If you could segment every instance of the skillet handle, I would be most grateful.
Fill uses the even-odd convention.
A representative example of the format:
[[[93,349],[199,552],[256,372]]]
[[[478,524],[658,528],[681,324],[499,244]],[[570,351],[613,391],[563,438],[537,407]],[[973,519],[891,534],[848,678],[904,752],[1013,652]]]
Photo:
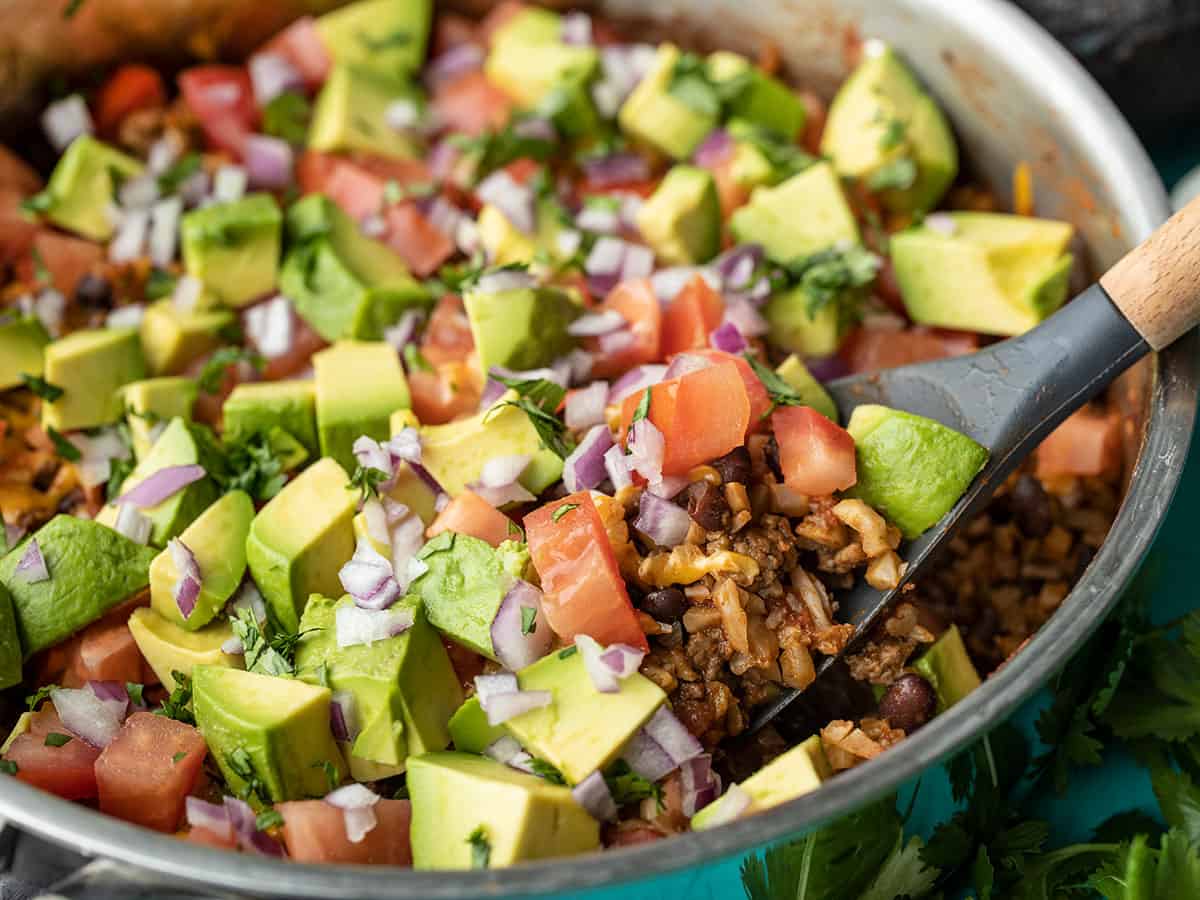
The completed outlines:
[[[1181,209],[1141,244],[1116,263],[1100,280],[1102,287],[1136,330],[1155,351],[1161,350],[1200,323],[1200,197]]]

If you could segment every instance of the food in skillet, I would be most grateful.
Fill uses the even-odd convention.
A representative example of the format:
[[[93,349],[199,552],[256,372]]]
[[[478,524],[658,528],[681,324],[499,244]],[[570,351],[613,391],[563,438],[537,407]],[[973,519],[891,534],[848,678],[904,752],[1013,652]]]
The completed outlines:
[[[828,109],[762,61],[635,42],[600,20],[506,3],[478,25],[413,0],[363,0],[323,17],[294,23],[242,65],[185,68],[171,89],[153,69],[126,64],[97,91],[52,102],[41,123],[60,156],[47,183],[7,153],[0,171],[5,316],[0,321],[0,498],[7,551],[0,561],[0,671],[11,696],[30,699],[1,753],[8,775],[184,839],[304,861],[369,862],[435,868],[502,866],[709,828],[787,801],[894,745],[979,684],[974,658],[994,666],[1058,605],[1115,508],[1116,418],[1098,408],[1073,417],[956,545],[948,562],[848,658],[852,676],[876,688],[876,714],[832,722],[792,748],[770,730],[758,735],[763,767],[740,775],[725,748],[782,687],[806,689],[820,657],[843,651],[852,629],[837,619],[837,594],[859,578],[886,590],[901,576],[904,547],[952,506],[987,458],[965,435],[895,409],[862,407],[843,425],[820,379],[963,352],[1034,326],[1067,297],[1071,225],[995,211],[987,194],[955,183],[958,151],[941,111],[891,50],[874,45]]]

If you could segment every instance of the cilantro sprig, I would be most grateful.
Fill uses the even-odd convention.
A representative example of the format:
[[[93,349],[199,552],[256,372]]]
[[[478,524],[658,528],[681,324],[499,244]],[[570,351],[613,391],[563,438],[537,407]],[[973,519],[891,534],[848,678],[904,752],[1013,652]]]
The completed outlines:
[[[168,697],[162,701],[160,708],[154,711],[156,715],[161,715],[194,726],[195,720],[191,709],[192,691],[191,677],[179,671],[171,671],[176,686]]]
[[[42,377],[22,372],[19,377],[23,385],[36,396],[47,402],[54,402],[65,394],[64,388],[47,381]]]
[[[773,275],[773,290],[778,291],[798,287],[802,288],[807,299],[807,313],[811,319],[830,304],[837,304],[841,318],[847,321],[858,319],[859,308],[867,287],[874,283],[881,266],[880,258],[860,245],[847,244],[834,246],[784,263]]]
[[[244,650],[244,663],[247,670],[277,677],[292,677],[295,673],[295,652],[298,642],[308,631],[293,634],[259,624],[252,609],[243,606],[230,621],[235,636],[242,642]]]
[[[199,389],[207,394],[219,394],[227,371],[230,367],[244,362],[248,363],[261,373],[266,364],[262,356],[251,350],[242,347],[226,346],[216,350],[204,365],[198,377]]]
[[[762,414],[761,418],[767,418],[780,406],[800,406],[809,405],[793,387],[773,370],[761,362],[753,353],[745,352],[744,357],[765,388],[771,401],[769,408]]]
[[[516,407],[526,414],[538,435],[541,446],[552,451],[561,458],[566,459],[576,447],[564,422],[556,413],[565,396],[565,389],[554,382],[544,379],[534,379],[522,380],[493,375],[493,377],[506,387],[517,392],[518,399],[506,401],[500,405]]]
[[[486,869],[490,866],[491,845],[486,835],[484,826],[480,825],[473,830],[466,840],[471,847],[471,864],[473,869]]]

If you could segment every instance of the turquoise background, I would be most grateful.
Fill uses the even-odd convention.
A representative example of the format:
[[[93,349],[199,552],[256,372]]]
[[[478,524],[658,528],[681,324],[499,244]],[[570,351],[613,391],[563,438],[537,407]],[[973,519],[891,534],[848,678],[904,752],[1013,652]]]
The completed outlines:
[[[1074,772],[1067,794],[1047,796],[1034,812],[1051,824],[1050,847],[1087,840],[1093,827],[1115,813],[1136,808],[1157,818],[1157,805],[1146,773],[1118,748],[1107,749],[1103,766]],[[1189,566],[1171,564],[1196,557],[1196,531],[1192,512],[1200,507],[1200,440],[1193,434],[1192,451],[1176,499],[1138,576],[1152,598],[1153,617],[1158,621],[1168,621],[1195,607],[1200,596]],[[659,900],[681,898],[692,900],[737,900],[745,896],[739,876],[740,856],[674,875],[615,888],[570,895],[585,900]],[[939,766],[923,774],[911,822],[916,831],[927,836],[934,826],[950,817],[953,807],[944,770]],[[1153,154],[1166,183],[1172,186],[1200,157],[1200,132],[1183,141],[1177,136],[1169,146],[1153,146]],[[1049,704],[1049,691],[1042,691],[1016,712],[1011,721],[1027,733],[1036,753],[1041,750],[1033,725],[1042,708]],[[910,783],[901,790],[901,808],[907,804],[916,783]]]

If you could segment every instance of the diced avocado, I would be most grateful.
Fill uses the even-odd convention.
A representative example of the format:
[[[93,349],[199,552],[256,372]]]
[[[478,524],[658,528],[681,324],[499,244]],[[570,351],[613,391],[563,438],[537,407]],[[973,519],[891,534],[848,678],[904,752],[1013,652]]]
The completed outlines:
[[[149,452],[162,425],[177,417],[187,422],[191,421],[193,407],[198,395],[198,385],[195,379],[187,377],[161,377],[134,382],[126,386],[122,392],[135,455],[140,460]]]
[[[415,73],[423,64],[431,23],[431,0],[359,0],[317,18],[316,27],[329,54],[339,63],[361,64],[387,74]]]
[[[346,337],[379,340],[386,328],[394,324],[407,308],[429,306],[431,294],[412,278],[403,260],[387,246],[362,234],[355,222],[324,195],[311,195],[292,205],[287,214],[288,233],[293,243],[280,274],[280,290],[293,301],[299,314],[327,341]]]
[[[733,160],[730,165],[730,175],[736,184],[748,190],[763,186],[770,186],[778,183],[775,168],[762,149],[749,141],[736,141],[734,148]]]
[[[238,200],[196,209],[184,215],[181,224],[182,255],[187,273],[202,282],[206,296],[220,305],[235,307],[243,306],[275,289],[278,275],[282,225],[282,215],[273,197],[267,194],[252,194]]]
[[[388,122],[388,109],[395,102],[403,100],[416,104],[423,102],[419,91],[406,82],[361,67],[337,64],[333,67],[316,100],[308,134],[309,149],[324,152],[363,152],[388,158],[409,159],[419,156],[419,148],[407,133],[393,128]]]
[[[414,613],[414,625],[400,634],[368,645],[337,646],[335,618],[337,609],[355,606],[349,595],[336,601],[320,596],[310,597],[299,626],[303,636],[296,653],[298,677],[316,684],[320,680],[322,665],[328,686],[335,691],[349,691],[355,698],[355,711],[360,730],[350,750],[350,756],[380,764],[403,767],[408,757],[446,748],[451,740],[447,722],[462,700],[462,691],[444,645],[415,596],[403,598],[393,608],[410,608]]]
[[[448,728],[456,750],[471,753],[481,753],[494,742],[507,734],[503,726],[491,726],[477,696],[472,696],[463,703],[450,719]]]
[[[338,570],[353,554],[355,545],[352,524],[356,503],[356,494],[347,488],[349,477],[336,461],[326,458],[315,463],[286,485],[258,514],[251,525],[246,547],[248,567],[276,622],[286,631],[296,633],[301,614],[310,594],[341,595]]]
[[[231,790],[259,809],[273,802],[324,796],[333,788],[325,769],[331,765],[341,776],[341,756],[330,730],[330,690],[295,679],[265,675],[222,666],[196,665],[192,672],[193,704],[196,723]],[[251,773],[259,790],[252,790],[247,776]]]
[[[242,668],[243,657],[224,653],[221,647],[234,636],[229,620],[219,620],[195,631],[188,631],[161,616],[150,608],[142,607],[133,611],[128,621],[128,627],[139,650],[166,690],[173,691],[176,686],[173,671],[190,677],[195,666],[202,665]]]
[[[184,618],[172,593],[180,575],[171,550],[163,550],[154,560],[150,568],[151,606],[158,614],[189,631],[194,631],[208,624],[222,609],[241,583],[246,567],[246,538],[255,515],[253,501],[243,491],[231,491],[212,504],[180,534],[179,539],[194,556],[201,575],[201,590],[191,614]]]
[[[815,312],[811,312],[811,297],[801,285],[772,296],[764,310],[764,315],[769,327],[769,338],[772,343],[786,350],[808,357],[824,357],[835,353],[841,344],[847,325],[842,319],[839,303],[828,303]]]
[[[145,376],[145,364],[137,330],[132,328],[105,329],[76,331],[45,346],[44,379],[64,390],[59,399],[42,403],[41,420],[43,427],[52,427],[61,432],[88,428],[114,423],[124,414],[118,389]]]
[[[718,124],[716,114],[696,109],[671,92],[672,83],[681,54],[677,47],[669,43],[659,44],[653,67],[624,102],[618,113],[618,122],[623,132],[636,142],[647,145],[676,160],[688,159],[703,140]]]
[[[541,97],[534,110],[534,114],[550,121],[561,135],[568,140],[596,134],[600,128],[600,122],[590,88],[596,71],[594,66],[590,69],[566,72],[560,81]]]
[[[0,748],[0,756],[7,754],[10,748],[17,737],[29,731],[33,715],[32,712],[27,711],[22,713],[4,741]]]
[[[497,548],[478,538],[453,532],[443,532],[428,542],[416,556],[428,566],[428,571],[410,585],[410,592],[420,597],[433,625],[453,640],[493,660],[497,660],[491,636],[491,625],[504,598],[516,579],[525,577],[530,561],[526,544],[506,541]]]
[[[44,369],[44,348],[51,341],[42,323],[34,316],[19,316],[0,320],[0,391],[21,385],[21,375],[42,376]]]
[[[581,309],[565,291],[551,287],[532,287],[489,293],[469,289],[465,294],[464,302],[481,368],[486,374],[493,365],[518,370],[529,370],[547,365],[570,351],[576,342],[567,332],[567,326],[581,313]]]
[[[914,539],[938,522],[957,502],[990,457],[987,449],[965,435],[931,419],[878,405],[861,405],[853,411],[847,429],[856,444],[858,482],[847,494],[863,500],[900,528],[906,538]]]
[[[729,224],[738,243],[757,243],[763,245],[769,257],[780,262],[785,262],[823,250],[842,242],[858,243],[860,238],[858,227],[836,172],[829,163],[818,163],[772,188],[760,187],[753,191],[749,204],[735,211]]]
[[[312,359],[315,375],[315,406],[320,449],[323,456],[331,457],[351,472],[356,464],[352,449],[353,442],[362,434],[381,441],[390,438],[389,419],[394,411],[411,406],[409,391],[396,349],[383,342],[339,341],[329,348],[315,354]]]
[[[236,317],[233,312],[223,309],[197,310],[190,312],[180,312],[169,298],[150,305],[146,310],[140,326],[140,336],[143,350],[150,373],[156,376],[178,374],[194,361],[215,349],[222,343],[221,333],[235,325]]]
[[[940,214],[950,233],[933,229],[926,224],[895,234],[890,245],[896,276],[910,317],[921,324],[1003,335],[1017,335],[1029,330],[1059,308],[1066,299],[1073,256],[1067,252],[1075,230],[1069,223],[1007,214],[958,212]]]
[[[537,205],[537,231],[533,234],[527,234],[518,229],[498,207],[484,204],[477,220],[479,243],[493,264],[500,266],[519,263],[532,264],[540,263],[544,259],[554,263],[561,263],[567,258],[559,244],[559,235],[563,232],[564,224],[561,214],[561,208],[553,199],[543,198]]]
[[[149,566],[155,554],[154,549],[136,544],[110,528],[97,522],[62,514],[56,516],[0,559],[0,583],[12,595],[22,647],[26,658],[64,640],[147,586]],[[29,542],[35,538],[50,575],[48,580],[31,583],[16,575],[16,568]]]
[[[713,81],[733,94],[728,106],[731,115],[773,132],[792,142],[804,127],[806,119],[806,108],[798,96],[784,84],[764,72],[741,55],[726,50],[710,54],[707,61],[708,72]]]
[[[23,654],[12,596],[8,589],[0,582],[0,690],[21,683]]]
[[[506,403],[516,399],[516,392],[509,391],[489,409],[468,418],[441,425],[423,426],[420,431],[423,452],[422,463],[438,483],[452,496],[460,494],[468,483],[479,480],[483,466],[490,459],[498,456],[531,455],[531,462],[519,479],[521,484],[533,493],[538,494],[560,478],[562,473],[562,460],[552,451],[541,446],[540,438],[524,411]]]
[[[937,697],[937,713],[943,712],[964,698],[981,685],[981,679],[968,654],[957,626],[952,625],[913,663],[913,668],[934,687]]]
[[[584,84],[596,73],[600,56],[594,46],[566,45],[561,39],[561,16],[545,9],[526,8],[497,29],[493,35],[484,71],[489,80],[515,99],[520,106],[533,107],[565,83]]]
[[[437,495],[427,482],[414,471],[407,462],[401,461],[397,464],[392,485],[386,493],[391,499],[403,504],[428,526],[436,516]]]
[[[116,230],[110,212],[120,182],[141,174],[143,167],[139,161],[86,134],[74,140],[57,163],[45,190],[50,202],[45,216],[55,225],[95,241],[107,241]]]
[[[153,527],[149,541],[153,546],[161,548],[172,538],[180,534],[205,510],[215,501],[219,490],[211,477],[205,477],[189,484],[155,506],[141,509],[141,513],[151,520]],[[122,496],[160,470],[171,467],[205,463],[204,449],[187,423],[180,417],[170,422],[148,452],[139,462],[122,485]],[[97,516],[97,521],[114,528],[117,519],[119,501],[118,497],[114,502],[105,506]]]
[[[617,693],[602,693],[597,690],[584,665],[582,655],[572,647],[549,655],[519,672],[518,679],[521,690],[552,692],[553,700],[550,705],[509,719],[504,726],[530,754],[549,762],[561,771],[569,783],[576,784],[595,771],[603,769],[616,759],[625,744],[665,700],[665,694],[657,685],[638,672],[622,679]]]
[[[777,374],[799,394],[803,402],[834,422],[839,421],[838,409],[832,398],[819,381],[813,377],[801,359],[793,353],[776,370]]]
[[[887,165],[906,159],[916,165],[916,176],[910,188],[885,190],[880,197],[888,208],[903,213],[934,208],[958,172],[958,154],[954,136],[936,101],[927,93],[891,47],[873,42],[875,53],[869,53],[840,88],[829,110],[821,145],[822,154],[831,159],[841,176],[868,179]]]
[[[639,209],[635,220],[642,235],[661,260],[674,265],[691,265],[706,262],[716,255],[720,248],[722,217],[715,181],[709,170],[687,165],[676,165],[667,174],[656,190]]]
[[[414,869],[470,869],[476,866],[474,844],[487,843],[489,867],[499,868],[523,861],[574,855],[599,848],[599,823],[575,801],[568,788],[516,770],[488,758],[457,752],[438,752],[410,759],[407,784],[412,804],[411,837]]]
[[[269,434],[272,428],[281,428],[296,439],[314,457],[319,454],[315,414],[315,389],[312,381],[294,380],[243,384],[236,387],[226,400],[223,407],[224,436],[226,441],[235,442],[256,434]]]
[[[832,770],[827,761],[818,735],[813,735],[765,765],[739,785],[742,791],[750,796],[752,802],[744,814],[760,812],[816,790],[824,780],[832,777]],[[719,813],[727,797],[723,795],[696,814],[691,821],[692,830],[705,830]]]

